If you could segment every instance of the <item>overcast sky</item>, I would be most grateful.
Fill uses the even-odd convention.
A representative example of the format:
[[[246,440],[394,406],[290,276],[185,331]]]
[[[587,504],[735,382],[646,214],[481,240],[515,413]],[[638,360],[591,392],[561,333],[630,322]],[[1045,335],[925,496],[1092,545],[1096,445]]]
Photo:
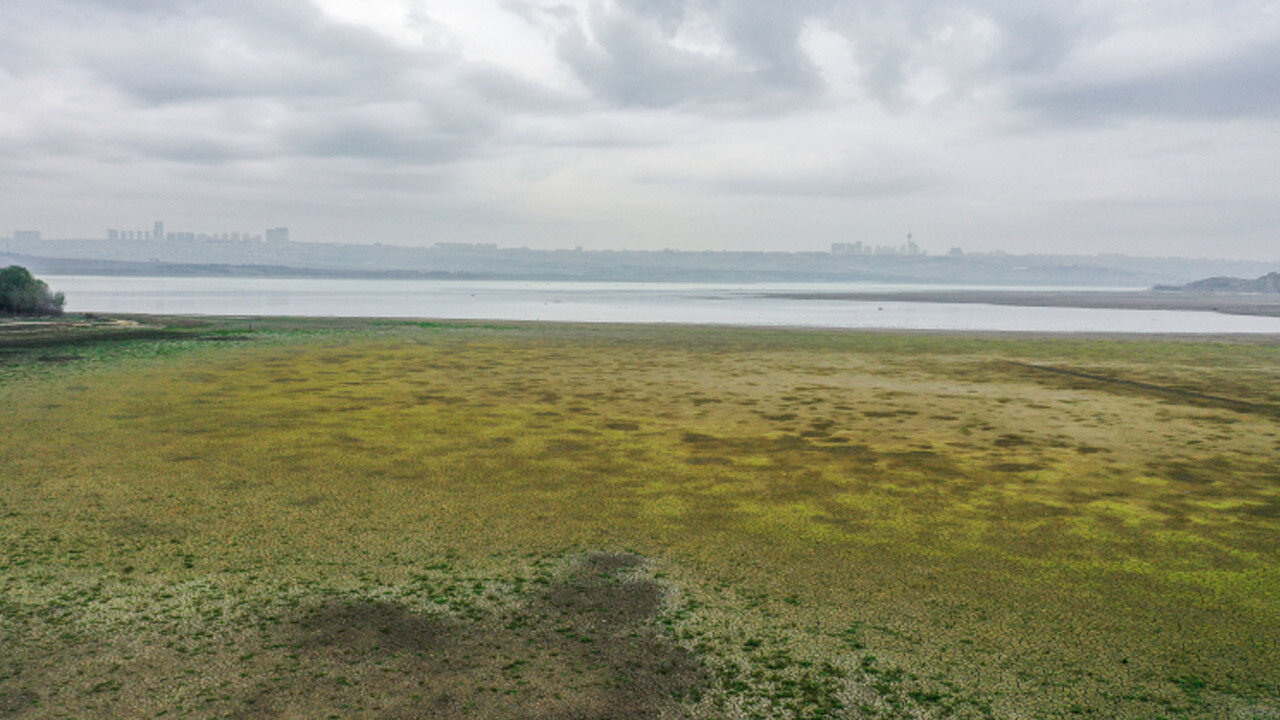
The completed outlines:
[[[1270,0],[1024,2],[1019,0],[898,1],[826,0],[0,0],[0,235],[31,227],[50,237],[100,237],[107,228],[142,229],[162,218],[170,230],[233,231],[287,225],[296,241],[393,243],[492,242],[505,246],[658,249],[827,249],[831,242],[903,243],[909,231],[924,249],[1191,255],[1280,260],[1280,3]]]

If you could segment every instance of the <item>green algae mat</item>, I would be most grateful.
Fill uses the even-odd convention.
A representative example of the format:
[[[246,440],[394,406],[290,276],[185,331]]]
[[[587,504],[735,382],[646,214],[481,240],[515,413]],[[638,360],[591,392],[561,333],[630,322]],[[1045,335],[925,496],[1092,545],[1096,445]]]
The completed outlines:
[[[989,336],[572,325],[138,318],[0,329],[0,718],[196,717],[201,718],[1021,718],[1026,717],[1277,718],[1280,702],[1280,341]]]

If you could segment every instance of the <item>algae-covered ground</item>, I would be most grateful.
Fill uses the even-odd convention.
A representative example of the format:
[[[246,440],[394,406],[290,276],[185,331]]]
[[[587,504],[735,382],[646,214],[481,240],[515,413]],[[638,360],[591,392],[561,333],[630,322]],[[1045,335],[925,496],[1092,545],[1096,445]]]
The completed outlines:
[[[465,718],[999,717],[1276,718],[1280,709],[1280,340],[1084,338],[569,325],[134,318],[134,322],[0,326],[0,717]]]

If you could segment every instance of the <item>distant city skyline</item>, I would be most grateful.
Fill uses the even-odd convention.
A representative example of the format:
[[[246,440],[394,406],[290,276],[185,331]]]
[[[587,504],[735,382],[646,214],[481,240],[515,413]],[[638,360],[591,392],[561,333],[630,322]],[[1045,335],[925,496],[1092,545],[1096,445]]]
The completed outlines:
[[[1233,0],[1212,3],[1010,4],[993,0],[892,4],[685,0],[248,0],[105,3],[48,0],[0,5],[0,228],[39,229],[45,237],[96,237],[131,218],[165,217],[171,229],[289,227],[294,241],[428,246],[442,242],[494,243],[506,247],[828,251],[834,242],[899,246],[909,231],[920,249],[937,255],[957,246],[974,251],[1201,256],[1280,261],[1280,82],[1280,13],[1267,3]]]
[[[913,233],[908,233],[903,242],[832,242],[825,248],[654,248],[634,247],[586,248],[582,245],[533,247],[529,245],[444,241],[424,245],[344,240],[340,239],[326,242],[297,240],[286,226],[267,228],[260,236],[241,231],[207,232],[166,231],[164,221],[155,221],[153,230],[127,230],[108,228],[104,236],[90,237],[52,237],[40,230],[14,230],[10,236],[0,236],[0,240],[22,243],[27,251],[36,251],[43,246],[51,247],[68,242],[76,243],[78,252],[102,242],[101,249],[108,249],[112,242],[145,242],[225,245],[238,244],[277,246],[287,243],[334,247],[378,246],[411,250],[494,251],[499,252],[526,250],[557,252],[615,252],[638,253],[654,252],[709,253],[790,253],[828,255],[839,257],[879,257],[894,256],[903,258],[970,255],[999,256],[1127,257],[1136,258],[1260,262],[1271,262],[1267,259],[1243,258],[1208,254],[1194,255],[1126,253],[1122,252],[1028,251],[1007,250],[1003,248],[977,249],[953,245],[941,251],[922,248],[915,242]],[[157,232],[163,233],[163,239],[157,240]]]
[[[254,235],[248,232],[238,230],[228,231],[167,231],[164,220],[155,220],[152,230],[111,228],[106,229],[105,238],[108,242],[117,241],[196,242],[216,241],[227,242],[265,242],[287,242],[289,237],[288,227],[277,227],[267,228],[261,235]],[[89,239],[87,238],[67,238],[71,239]]]

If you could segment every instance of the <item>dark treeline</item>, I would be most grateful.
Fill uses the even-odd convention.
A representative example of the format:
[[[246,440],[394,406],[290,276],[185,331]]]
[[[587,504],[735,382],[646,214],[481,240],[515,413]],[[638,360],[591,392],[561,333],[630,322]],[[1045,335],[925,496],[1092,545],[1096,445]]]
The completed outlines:
[[[34,277],[25,267],[13,265],[0,270],[0,315],[44,316],[61,314],[65,300],[63,293],[53,293],[46,283]]]

